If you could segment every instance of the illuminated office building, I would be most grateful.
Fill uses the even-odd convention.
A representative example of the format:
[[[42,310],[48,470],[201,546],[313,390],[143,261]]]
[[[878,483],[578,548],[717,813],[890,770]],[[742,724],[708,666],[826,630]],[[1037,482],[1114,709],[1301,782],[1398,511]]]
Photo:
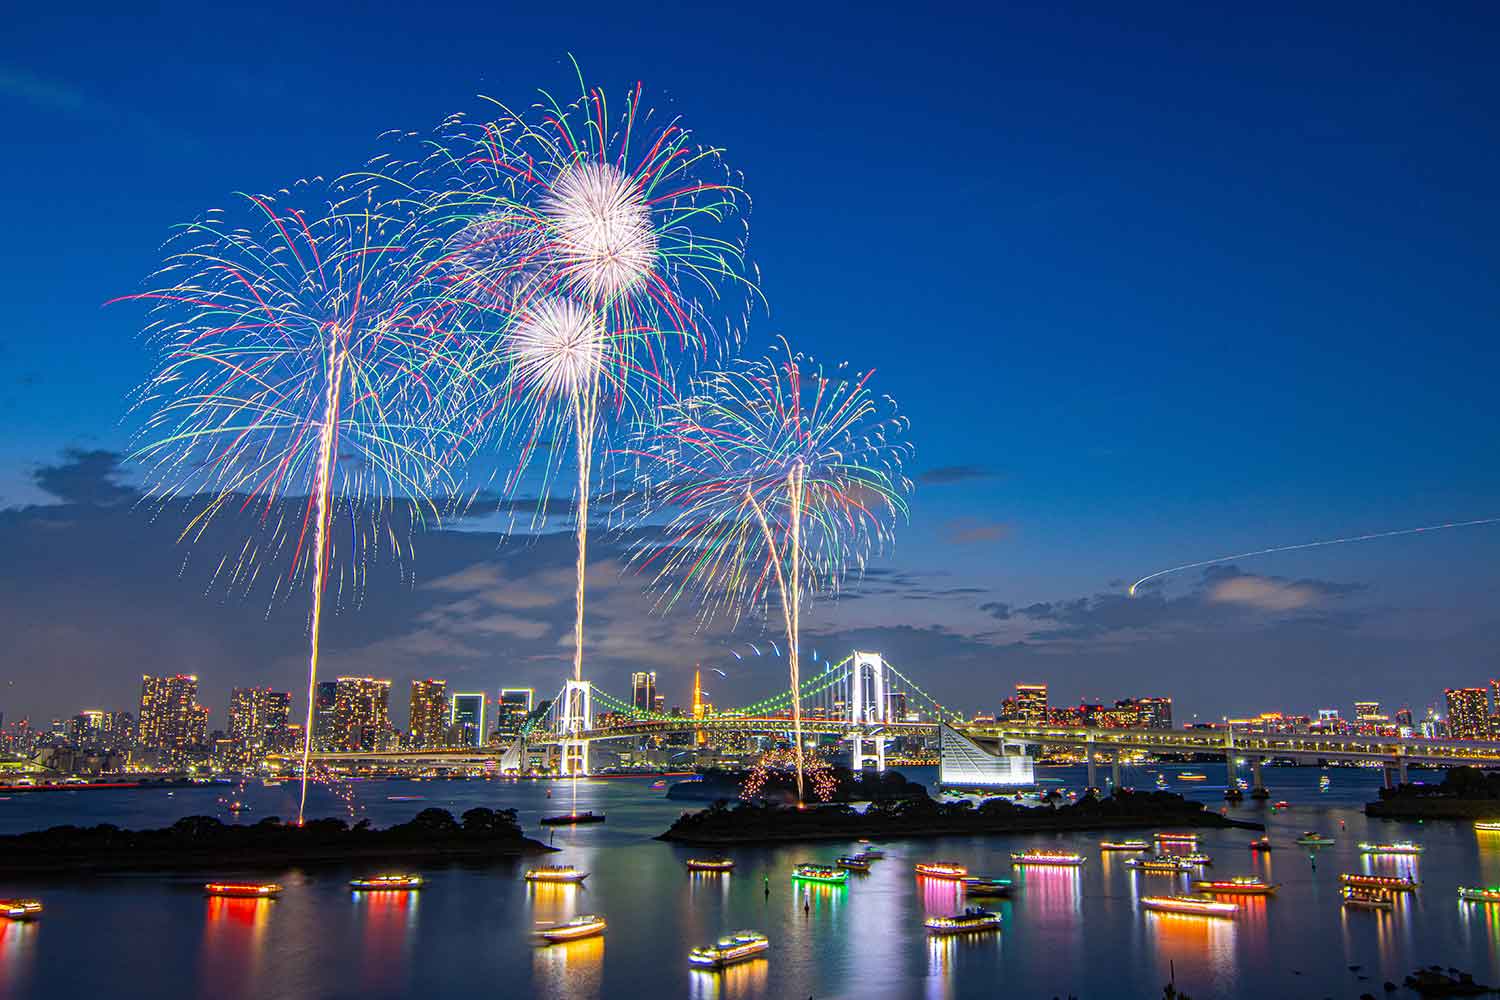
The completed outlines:
[[[1489,734],[1489,717],[1486,689],[1482,688],[1445,689],[1447,712],[1447,724],[1450,737],[1458,739],[1486,739]]]
[[[503,741],[510,741],[519,736],[522,728],[533,709],[534,697],[534,690],[530,688],[500,688],[498,695],[494,733]]]
[[[656,691],[656,672],[634,672],[632,676],[632,704],[634,708],[644,711],[656,711],[657,696]]]
[[[411,681],[409,704],[409,720],[407,744],[411,749],[436,749],[444,746],[450,721],[446,693],[446,681],[430,679]]]
[[[340,677],[336,681],[330,749],[337,751],[372,751],[384,749],[391,731],[389,719],[389,700],[392,681],[363,677]]]
[[[450,720],[450,739],[454,746],[477,748],[482,745],[485,734],[485,695],[481,693],[456,693],[452,696]]]
[[[313,744],[316,749],[325,751],[335,749],[337,728],[336,711],[338,688],[338,681],[325,681],[317,683],[314,697]]]
[[[264,757],[268,753],[287,749],[287,728],[290,721],[290,693],[270,690],[269,688],[233,688],[231,695],[228,714],[228,737],[231,742],[229,757],[242,766]]]
[[[1046,684],[1027,684],[1017,683],[1015,687],[1014,703],[1017,721],[1041,725],[1047,724],[1049,720],[1048,701],[1048,688]]]
[[[161,764],[172,767],[181,766],[189,753],[203,748],[207,741],[207,709],[197,704],[197,676],[179,675],[164,677],[145,675],[143,679],[139,718],[138,742],[141,747],[159,752]]]

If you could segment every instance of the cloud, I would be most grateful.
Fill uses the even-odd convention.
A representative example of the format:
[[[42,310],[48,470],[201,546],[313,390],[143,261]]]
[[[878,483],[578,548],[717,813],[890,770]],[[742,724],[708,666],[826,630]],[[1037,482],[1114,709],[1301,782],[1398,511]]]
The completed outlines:
[[[52,496],[66,503],[107,506],[131,499],[136,495],[134,491],[116,481],[121,472],[120,456],[112,451],[69,449],[64,454],[64,461],[58,464],[41,466],[32,474],[35,485]]]
[[[1011,619],[1012,615],[1012,609],[1009,604],[997,602],[990,602],[979,605],[979,610],[984,612],[997,620],[1006,621]]]
[[[999,541],[1007,537],[1011,531],[1010,525],[1002,522],[972,517],[962,517],[947,520],[941,527],[942,538],[950,544],[963,545],[981,544]]]
[[[970,464],[958,464],[930,468],[917,476],[919,483],[931,485],[943,485],[976,479],[993,478],[998,473],[990,467]]]
[[[78,113],[86,110],[87,102],[82,93],[74,89],[13,67],[0,66],[0,96],[30,104],[39,109],[50,112]]]

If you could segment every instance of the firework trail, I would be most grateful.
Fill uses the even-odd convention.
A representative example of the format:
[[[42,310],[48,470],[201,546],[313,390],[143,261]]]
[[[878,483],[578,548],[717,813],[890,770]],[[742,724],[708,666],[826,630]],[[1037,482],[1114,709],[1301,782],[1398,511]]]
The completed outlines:
[[[179,231],[148,292],[126,297],[151,302],[146,333],[162,355],[154,376],[140,389],[136,407],[145,414],[132,457],[146,468],[148,502],[182,508],[190,515],[179,540],[201,540],[212,522],[239,514],[254,521],[243,542],[219,562],[214,578],[247,590],[274,563],[273,595],[305,578],[310,588],[308,693],[299,824],[305,815],[321,630],[333,567],[341,564],[356,595],[371,562],[387,540],[398,559],[402,548],[390,517],[400,507],[415,525],[439,519],[464,442],[456,428],[479,394],[461,374],[472,371],[462,344],[444,331],[448,315],[421,294],[419,258],[407,245],[408,221],[370,198],[334,187],[303,210],[289,191],[280,197],[245,196],[234,213],[216,211]],[[350,521],[349,550],[340,560],[334,529],[336,519]]]
[[[576,584],[573,678],[583,680],[585,574],[597,444],[613,423],[647,418],[675,384],[678,370],[724,355],[738,341],[759,289],[746,253],[746,197],[721,161],[719,149],[700,147],[677,119],[659,121],[643,103],[639,83],[614,114],[603,90],[588,87],[579,74],[579,97],[565,104],[547,95],[527,112],[498,105],[495,119],[472,125],[456,118],[445,124],[427,156],[408,172],[433,224],[449,233],[445,246],[446,297],[490,314],[499,333],[494,367],[504,374],[488,417],[500,437],[518,442],[518,460],[505,488],[510,494],[533,463],[542,466],[540,517],[565,448],[545,445],[572,437],[575,464]]]
[[[1260,549],[1176,566],[1155,572],[1136,580],[1128,589],[1128,596],[1136,596],[1137,588],[1148,581],[1185,570],[1204,567],[1224,562],[1270,554],[1409,535],[1420,534],[1450,529],[1486,525],[1500,524],[1500,517],[1493,517],[1366,534]]]
[[[704,619],[722,614],[737,622],[749,609],[766,607],[772,594],[778,597],[786,636],[800,796],[802,747],[799,655],[800,617],[804,594],[837,593],[849,572],[862,572],[868,558],[892,542],[895,522],[906,516],[910,481],[901,470],[911,450],[900,440],[907,427],[889,399],[873,397],[868,388],[870,373],[846,373],[842,367],[830,375],[788,347],[784,357],[741,364],[696,380],[693,394],[664,408],[660,422],[638,435],[636,454],[647,462],[637,487],[644,521],[660,513],[667,521],[660,539],[635,551],[632,562],[652,579],[660,610],[668,609],[693,591]]]

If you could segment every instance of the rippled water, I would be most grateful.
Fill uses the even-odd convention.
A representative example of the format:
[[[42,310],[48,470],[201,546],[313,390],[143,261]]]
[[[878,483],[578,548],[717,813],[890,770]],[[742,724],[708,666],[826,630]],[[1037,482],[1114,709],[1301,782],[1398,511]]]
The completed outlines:
[[[287,892],[277,901],[204,900],[201,875],[105,877],[0,885],[0,893],[38,894],[48,909],[35,924],[0,924],[0,996],[157,995],[235,997],[525,996],[858,997],[1157,997],[1174,969],[1178,988],[1201,997],[1356,997],[1425,964],[1456,965],[1484,981],[1500,981],[1500,908],[1457,903],[1457,884],[1500,884],[1500,835],[1477,836],[1469,825],[1368,822],[1358,810],[1379,785],[1379,773],[1334,768],[1330,792],[1317,792],[1317,769],[1268,769],[1272,793],[1293,803],[1284,813],[1247,803],[1232,814],[1267,820],[1276,851],[1253,856],[1244,831],[1206,831],[1201,841],[1217,877],[1254,873],[1283,885],[1274,899],[1247,901],[1234,921],[1143,913],[1140,894],[1187,890],[1187,880],[1135,874],[1096,847],[1103,834],[894,840],[871,872],[840,888],[797,888],[788,879],[795,862],[831,859],[854,846],[842,843],[733,850],[738,866],[731,875],[687,874],[681,863],[695,851],[651,840],[683,809],[640,779],[595,780],[580,787],[580,807],[607,811],[607,824],[556,832],[557,858],[592,872],[583,887],[527,886],[519,878],[524,863],[428,871],[429,886],[419,893],[354,895],[345,885],[354,869],[280,873]],[[954,886],[915,879],[911,865],[923,860],[958,860],[976,873],[1011,877],[1008,852],[1031,846],[1070,847],[1090,857],[1082,871],[1021,870],[999,934],[929,941],[920,924],[923,916],[963,908]],[[174,791],[43,793],[0,799],[0,833],[64,822],[160,826],[182,815],[213,812],[220,789]],[[358,801],[377,825],[404,819],[422,808],[516,807],[532,833],[541,814],[562,810],[565,786],[523,782],[371,782],[358,785]],[[1340,871],[1412,871],[1424,884],[1393,913],[1343,912],[1337,900]],[[767,957],[718,973],[689,972],[686,950],[743,927],[765,931],[773,944]],[[604,938],[537,948],[529,935],[537,923],[591,911],[609,919]],[[293,787],[247,789],[248,820],[294,813]],[[1426,844],[1426,855],[1400,861],[1360,857],[1356,841],[1409,839]],[[1312,857],[1291,842],[1304,829],[1321,829],[1339,840]],[[1223,788],[1220,767],[1203,766],[1212,782],[1173,787],[1218,803]],[[1043,769],[1045,776],[1080,785],[1080,769]],[[1126,779],[1149,788],[1150,777],[1132,770]],[[318,809],[332,813],[341,804],[321,797]],[[388,795],[422,795],[421,801],[388,801]]]

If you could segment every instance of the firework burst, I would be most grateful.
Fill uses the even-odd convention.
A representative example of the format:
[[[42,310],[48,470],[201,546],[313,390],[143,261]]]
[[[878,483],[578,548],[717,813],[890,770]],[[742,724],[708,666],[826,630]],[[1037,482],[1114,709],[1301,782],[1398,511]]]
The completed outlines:
[[[137,407],[145,414],[133,458],[146,468],[149,501],[183,507],[190,516],[182,540],[200,540],[210,524],[238,512],[255,521],[238,551],[226,553],[215,573],[232,587],[252,587],[263,570],[275,565],[273,594],[304,579],[310,584],[308,717],[304,737],[300,822],[305,808],[320,630],[331,578],[361,588],[366,565],[386,540],[397,557],[403,548],[390,517],[400,507],[414,526],[439,519],[456,483],[451,473],[463,453],[463,416],[481,395],[468,374],[476,370],[463,340],[446,331],[450,313],[421,294],[421,272],[407,221],[369,198],[332,190],[309,211],[294,206],[296,199],[247,196],[234,214],[217,211],[180,230],[151,290],[129,298],[151,302],[147,334],[162,354],[157,372],[140,390]],[[349,520],[350,533],[333,530],[335,519]]]
[[[868,389],[870,374],[826,373],[812,361],[787,349],[781,358],[746,363],[697,379],[692,395],[664,407],[660,421],[637,436],[633,453],[643,466],[636,497],[643,521],[667,520],[663,532],[634,554],[635,565],[649,576],[664,610],[691,596],[705,619],[722,614],[737,622],[742,615],[777,598],[787,638],[795,753],[801,760],[800,615],[805,596],[837,593],[847,576],[862,571],[869,557],[891,543],[896,522],[906,516],[910,482],[902,470],[910,449],[901,439],[907,427],[888,398],[876,398]],[[797,794],[803,794],[800,763]]]

